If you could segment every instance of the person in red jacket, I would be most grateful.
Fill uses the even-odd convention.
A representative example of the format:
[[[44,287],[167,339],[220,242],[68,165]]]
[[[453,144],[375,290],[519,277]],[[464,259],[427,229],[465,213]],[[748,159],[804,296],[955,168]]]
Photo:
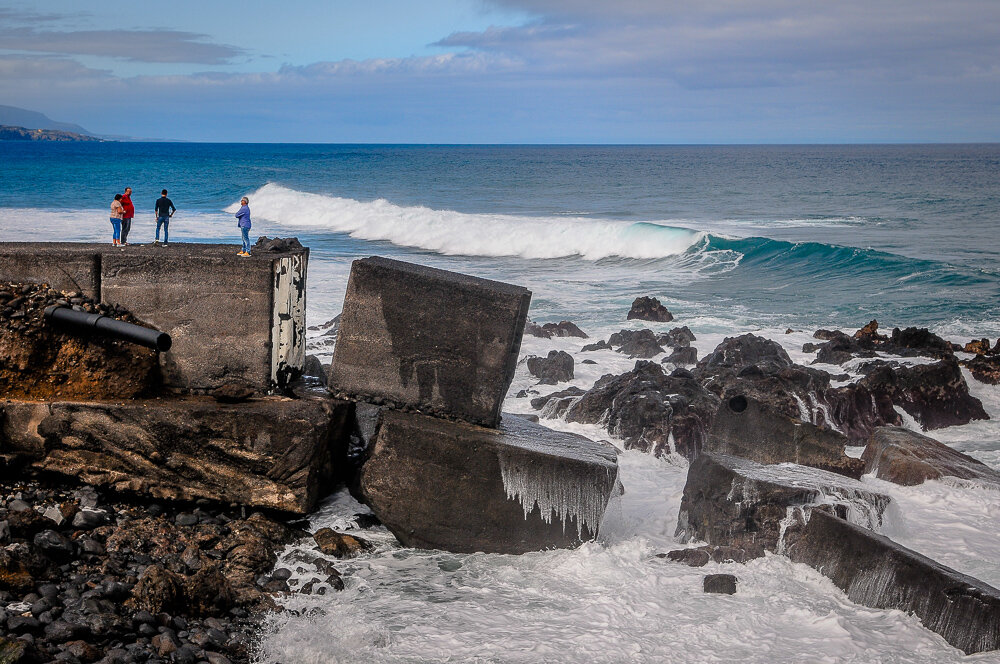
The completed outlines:
[[[131,200],[131,195],[132,191],[131,187],[126,187],[124,194],[121,200],[124,210],[122,218],[121,239],[121,245],[127,245],[127,239],[135,212],[134,206]]]

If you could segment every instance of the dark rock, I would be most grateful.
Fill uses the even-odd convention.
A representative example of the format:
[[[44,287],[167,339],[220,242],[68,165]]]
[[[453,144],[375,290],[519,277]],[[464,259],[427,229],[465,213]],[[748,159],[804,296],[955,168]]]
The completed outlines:
[[[68,538],[53,530],[48,530],[38,533],[33,540],[34,546],[44,555],[58,562],[62,562],[70,560],[73,556],[74,551],[72,542]]]
[[[44,630],[45,638],[54,643],[63,643],[88,636],[89,629],[85,625],[69,622],[62,620],[57,620],[46,626]]]
[[[764,366],[771,368],[791,367],[793,363],[785,350],[776,342],[751,334],[745,334],[738,337],[727,338],[711,353],[703,358],[697,365],[703,371],[724,368],[740,369],[749,365]]]
[[[836,330],[830,330],[820,329],[814,332],[813,337],[818,339],[825,340],[829,340],[839,335],[845,334],[843,332]]]
[[[660,361],[663,363],[670,363],[677,366],[684,365],[693,365],[697,363],[697,350],[693,347],[688,346],[686,347],[678,347],[668,356]]]
[[[952,645],[968,654],[1000,648],[1000,591],[978,580],[951,569],[868,530],[826,513],[814,510],[799,538],[788,548],[788,555],[794,561],[810,565],[828,577],[856,603],[878,609],[895,609],[916,615],[924,626],[936,632]]]
[[[532,399],[530,403],[532,407],[542,411],[541,416],[548,419],[561,417],[572,405],[578,401],[581,396],[585,394],[584,390],[574,386],[569,387],[569,388]]]
[[[371,544],[366,540],[335,531],[329,528],[323,528],[316,532],[313,537],[322,552],[327,555],[331,555],[338,558],[352,558],[372,548]]]
[[[199,520],[197,515],[190,513],[180,513],[176,515],[174,520],[177,525],[182,526],[192,526],[197,524]]]
[[[843,334],[838,334],[821,346],[814,363],[819,363],[841,365],[851,360],[856,356],[875,357],[876,352],[864,349],[856,339]]]
[[[673,315],[660,303],[658,299],[650,297],[638,297],[633,301],[632,306],[627,315],[628,320],[636,319],[657,322],[669,322],[673,320]]]
[[[38,619],[33,616],[13,615],[8,617],[6,626],[8,631],[16,634],[30,632],[40,631],[42,626]]]
[[[234,383],[226,383],[210,391],[210,395],[216,400],[221,403],[234,404],[246,401],[254,395],[255,390],[247,386]]]
[[[670,345],[674,347],[685,347],[690,345],[690,343],[698,340],[691,330],[686,326],[681,326],[670,330],[666,335],[671,341]]]
[[[672,561],[679,562],[694,567],[704,566],[711,561],[718,563],[734,562],[739,563],[744,563],[760,555],[760,553],[753,555],[742,549],[734,547],[706,545],[701,547],[676,550],[671,551],[665,554],[657,554],[658,557],[664,557]]]
[[[821,470],[792,464],[766,465],[725,455],[702,454],[690,466],[681,505],[676,536],[684,541],[701,540],[713,545],[736,547],[755,557],[766,551],[781,553],[793,541],[805,520],[819,509],[832,509],[842,512],[850,518],[873,527],[878,525],[890,498],[871,490],[855,480]]]
[[[568,421],[592,424],[604,423],[611,434],[624,440],[625,449],[638,449],[659,456],[675,452],[689,458],[696,456],[702,447],[719,403],[719,398],[707,390],[690,374],[666,375],[661,365],[646,361],[638,361],[633,370],[621,375],[603,377],[567,410],[565,417]]]
[[[613,347],[620,347],[616,350],[633,358],[647,359],[666,351],[658,344],[655,333],[648,329],[636,330],[623,330],[612,335],[608,340],[608,344]]]
[[[672,561],[682,563],[692,567],[700,567],[708,564],[711,560],[711,554],[703,547],[691,548],[671,551],[665,554],[659,554]]]
[[[853,334],[854,339],[864,340],[872,342],[883,342],[889,338],[878,333],[878,329],[879,325],[877,320],[873,320]]]
[[[547,548],[572,546],[594,537],[618,477],[615,449],[572,434],[555,432],[517,417],[503,417],[500,431],[395,411],[385,412],[372,455],[361,471],[361,492],[372,510],[406,547],[439,548],[457,552],[491,552],[516,553]],[[562,501],[557,496],[568,490],[574,498]]]
[[[703,585],[704,593],[735,594],[737,589],[737,578],[731,574],[713,574],[704,576]]]
[[[378,518],[374,514],[368,513],[359,513],[354,515],[354,521],[359,529],[368,529],[382,525]]]
[[[318,379],[321,384],[325,385],[327,380],[327,373],[321,360],[313,354],[306,355],[303,367],[303,375],[312,377]]]
[[[193,614],[199,616],[205,616],[222,615],[233,606],[235,599],[235,593],[229,580],[222,573],[217,565],[205,565],[192,576],[184,580],[185,608]]]
[[[354,261],[347,289],[341,325],[329,379],[330,388],[334,393],[370,401],[374,398],[388,399],[436,415],[447,415],[487,426],[497,426],[502,403],[513,377],[531,293],[521,287],[378,257]]]
[[[124,604],[129,608],[154,614],[162,612],[172,612],[184,606],[184,578],[160,565],[152,565],[143,572],[132,591],[132,597]]]
[[[552,338],[552,332],[543,328],[543,327],[530,320],[525,322],[524,333],[539,338]]]
[[[597,362],[591,359],[585,359],[581,361],[581,364],[595,365],[598,363]]]
[[[992,385],[1000,384],[1000,355],[995,355],[988,357],[979,355],[971,360],[962,360],[961,364],[967,368],[975,379],[981,382]]]
[[[824,344],[809,343],[805,343],[802,347],[802,352],[807,353],[812,353],[817,352],[821,348],[822,348]]]
[[[254,246],[254,250],[258,252],[286,252],[304,249],[297,238],[269,238],[266,236],[260,236],[257,240]]]
[[[918,485],[929,479],[937,479],[946,476],[986,483],[1000,488],[1000,472],[992,469],[979,461],[933,439],[907,429],[896,427],[881,427],[874,431],[862,456],[865,474],[875,474],[878,478],[904,485]]]
[[[546,358],[532,356],[528,358],[526,362],[529,373],[538,378],[540,384],[554,385],[560,382],[566,382],[574,378],[574,361],[572,356],[564,351],[551,350]]]
[[[582,347],[581,352],[587,352],[601,350],[611,350],[612,348],[606,341],[602,340],[592,344],[588,344]]]
[[[887,343],[893,349],[889,351],[900,355],[913,354],[925,355],[942,359],[948,359],[953,357],[954,348],[952,344],[923,328],[908,327],[902,330],[896,327]]]
[[[810,423],[788,417],[753,398],[737,392],[727,394],[720,405],[704,448],[707,452],[736,456],[763,464],[792,463],[823,469],[858,479],[863,474],[864,464],[861,460],[846,456],[845,447],[851,442],[847,437],[833,430],[818,427]]]
[[[90,530],[105,524],[108,519],[107,514],[104,510],[82,509],[75,514],[72,521],[73,528],[79,530]]]
[[[590,338],[576,325],[569,321],[561,321],[558,323],[546,323],[542,326],[542,330],[549,333],[548,337],[563,337]]]

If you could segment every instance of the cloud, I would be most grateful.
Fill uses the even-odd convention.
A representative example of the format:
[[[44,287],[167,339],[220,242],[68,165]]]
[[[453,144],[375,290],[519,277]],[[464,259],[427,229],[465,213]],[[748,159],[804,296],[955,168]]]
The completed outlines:
[[[26,26],[16,27],[0,27],[0,50],[11,52],[31,52],[66,55],[100,56],[135,62],[156,63],[190,63],[208,65],[220,65],[229,63],[232,59],[246,52],[242,49],[232,46],[208,42],[206,35],[172,30],[41,30]],[[18,20],[58,20],[59,16],[19,14]],[[0,12],[0,20],[5,17]]]

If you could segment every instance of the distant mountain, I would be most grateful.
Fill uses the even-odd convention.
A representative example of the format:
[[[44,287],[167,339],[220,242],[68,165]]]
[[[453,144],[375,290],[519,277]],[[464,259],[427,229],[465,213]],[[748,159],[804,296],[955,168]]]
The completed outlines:
[[[103,139],[94,136],[60,130],[42,129],[29,129],[24,127],[4,125],[0,124],[0,141],[56,141],[60,142],[77,141],[103,141]]]
[[[77,124],[58,122],[52,120],[45,115],[41,113],[7,105],[0,105],[0,125],[19,127],[30,129],[42,129],[69,132],[86,136],[93,136],[93,134]]]

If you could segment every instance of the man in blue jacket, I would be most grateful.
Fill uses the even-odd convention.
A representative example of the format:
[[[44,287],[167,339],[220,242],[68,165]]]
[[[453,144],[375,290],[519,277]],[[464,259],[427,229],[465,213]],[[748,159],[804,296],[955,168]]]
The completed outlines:
[[[245,257],[250,256],[250,245],[249,232],[251,225],[250,211],[248,205],[248,198],[244,197],[241,200],[241,206],[236,215],[241,232],[243,245],[241,250],[237,255]]]
[[[167,189],[162,189],[161,196],[156,202],[154,208],[157,221],[154,244],[159,244],[160,227],[163,226],[164,235],[163,246],[168,246],[168,232],[169,220],[176,209],[173,203],[167,196]]]

